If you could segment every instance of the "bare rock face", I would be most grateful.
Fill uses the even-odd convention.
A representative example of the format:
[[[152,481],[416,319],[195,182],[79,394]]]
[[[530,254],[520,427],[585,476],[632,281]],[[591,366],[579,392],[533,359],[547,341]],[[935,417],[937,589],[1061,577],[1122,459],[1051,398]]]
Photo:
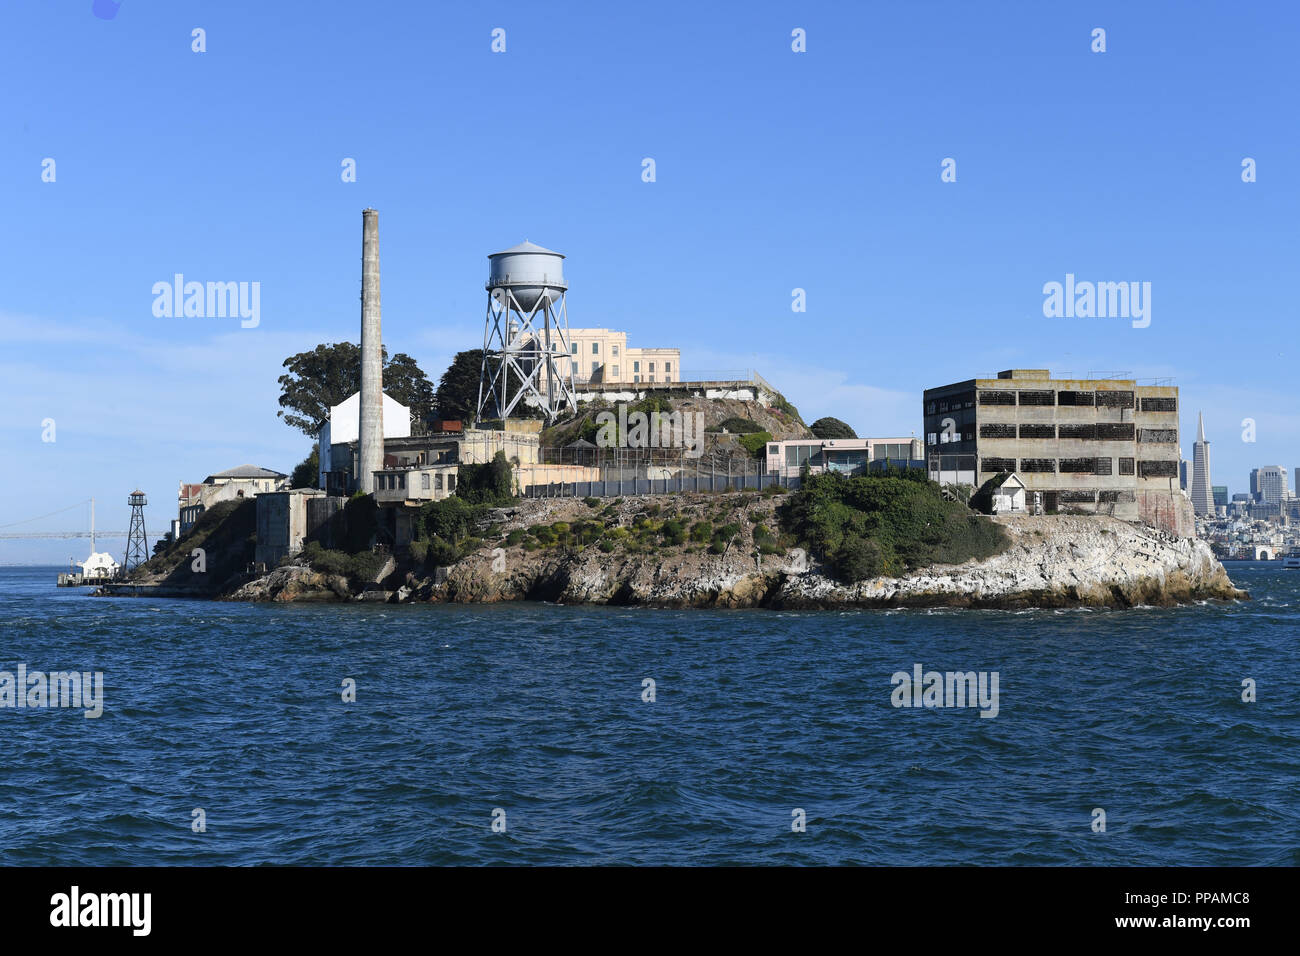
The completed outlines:
[[[881,577],[846,585],[835,580],[817,561],[792,554],[755,556],[751,541],[742,540],[722,554],[676,548],[601,551],[598,547],[488,548],[465,558],[452,567],[431,570],[388,562],[374,582],[355,592],[341,576],[319,574],[304,566],[288,565],[237,589],[232,599],[270,601],[361,600],[473,603],[534,600],[571,604],[649,605],[662,607],[807,608],[938,606],[997,608],[1160,605],[1249,598],[1234,586],[1206,543],[1107,517],[1025,516],[999,519],[1012,542],[1006,551],[987,560],[919,569],[897,577]],[[594,514],[578,499],[531,500],[499,513],[503,534],[538,523],[581,520]],[[732,519],[746,526],[760,520],[774,527],[773,501],[738,498]],[[626,522],[648,506],[645,498],[626,500],[620,513]],[[673,507],[689,506],[693,500],[681,497]],[[710,497],[707,509],[722,507]]]
[[[1229,600],[1249,598],[1232,583],[1206,543],[1106,517],[1043,516],[1000,519],[1012,540],[1011,547],[995,557],[958,566],[934,566],[897,577],[882,577],[844,586],[813,561],[805,573],[792,573],[787,557],[765,556],[759,564],[737,551],[724,555],[672,553],[666,556],[604,554],[592,547],[575,553],[507,551],[507,572],[493,572],[487,555],[472,556],[450,570],[445,585],[430,596],[434,601],[483,602],[529,599],[578,604],[632,604],[671,607],[748,607],[803,608],[929,606],[1012,608],[1035,607],[1169,605],[1214,599]]]
[[[348,600],[351,596],[346,580],[340,576],[323,574],[305,566],[289,565],[277,568],[266,575],[243,585],[228,597],[232,600],[291,602]]]
[[[884,606],[1031,607],[1169,605],[1211,599],[1231,600],[1249,598],[1245,592],[1236,589],[1206,543],[1195,538],[1178,538],[1158,530],[1105,517],[1042,516],[999,519],[1013,540],[1010,549],[985,561],[924,569],[900,578],[877,578],[846,587],[818,573],[788,577],[770,602],[780,607]]]

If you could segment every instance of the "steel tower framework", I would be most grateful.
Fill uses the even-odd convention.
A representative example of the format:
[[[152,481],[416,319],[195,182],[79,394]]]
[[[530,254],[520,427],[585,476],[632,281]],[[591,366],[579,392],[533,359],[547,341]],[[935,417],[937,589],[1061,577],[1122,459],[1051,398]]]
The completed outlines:
[[[564,411],[577,412],[568,330],[565,288],[542,286],[531,309],[523,308],[508,285],[489,288],[478,404],[476,417],[482,421],[485,409],[491,409],[496,417],[504,419],[528,396],[533,396],[549,424]]]
[[[131,508],[131,513],[126,550],[123,563],[123,572],[128,571],[147,561],[149,557],[143,510],[147,502],[145,494],[138,489],[129,495],[128,502]]]

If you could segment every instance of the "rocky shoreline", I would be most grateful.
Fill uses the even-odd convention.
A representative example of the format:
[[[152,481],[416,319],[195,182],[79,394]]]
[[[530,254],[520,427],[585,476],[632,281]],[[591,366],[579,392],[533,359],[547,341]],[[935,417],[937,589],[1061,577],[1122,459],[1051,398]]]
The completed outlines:
[[[930,607],[985,608],[1170,606],[1210,600],[1248,600],[1249,594],[1236,588],[1206,543],[1106,517],[1043,516],[1000,519],[1012,542],[1004,552],[986,560],[921,569],[899,577],[878,577],[847,586],[831,578],[815,559],[798,552],[758,555],[743,544],[721,555],[704,552],[661,554],[604,553],[596,548],[486,548],[434,573],[390,561],[374,580],[359,588],[340,575],[324,574],[300,563],[290,564],[214,596],[241,601],[346,601],[487,603],[530,600],[569,604],[636,605],[672,608],[751,608],[798,609]],[[561,499],[525,502],[507,512],[503,530],[577,515],[582,503]]]

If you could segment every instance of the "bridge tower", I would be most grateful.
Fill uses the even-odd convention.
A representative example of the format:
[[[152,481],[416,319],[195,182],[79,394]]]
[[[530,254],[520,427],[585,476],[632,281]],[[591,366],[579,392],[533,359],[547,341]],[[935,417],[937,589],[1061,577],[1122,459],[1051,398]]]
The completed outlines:
[[[131,515],[126,549],[123,565],[123,572],[130,571],[150,558],[146,535],[143,510],[147,502],[145,493],[138,489],[129,495],[128,502],[131,508]]]

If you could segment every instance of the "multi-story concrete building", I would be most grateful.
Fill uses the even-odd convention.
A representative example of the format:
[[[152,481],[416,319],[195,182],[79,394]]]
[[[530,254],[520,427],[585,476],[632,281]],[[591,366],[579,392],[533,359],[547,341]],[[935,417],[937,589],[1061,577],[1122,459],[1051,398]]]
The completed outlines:
[[[569,354],[567,362],[562,358],[556,360],[561,373],[572,371],[575,383],[668,383],[680,381],[680,350],[676,348],[628,348],[626,332],[600,328],[569,328],[568,333]],[[552,342],[553,349],[558,349],[558,343]],[[545,371],[541,387],[545,388]]]
[[[1251,492],[1257,501],[1269,504],[1279,504],[1286,495],[1288,490],[1288,474],[1284,467],[1274,465],[1253,469],[1250,474],[1250,484]]]
[[[849,474],[859,474],[868,471],[876,461],[883,467],[886,463],[903,467],[913,467],[922,462],[923,446],[918,438],[797,439],[769,442],[766,449],[766,472],[784,477],[798,477],[805,465],[814,473],[833,471]]]
[[[924,391],[923,401],[926,465],[934,481],[980,487],[1003,472],[1015,472],[1024,482],[1030,504],[1039,500],[1047,512],[1067,509],[1110,514],[1128,520],[1138,520],[1186,536],[1195,532],[1189,501],[1179,488],[1178,389],[1170,385],[1139,386],[1133,379],[1055,380],[1047,370],[1007,370],[994,379],[974,379]]]

